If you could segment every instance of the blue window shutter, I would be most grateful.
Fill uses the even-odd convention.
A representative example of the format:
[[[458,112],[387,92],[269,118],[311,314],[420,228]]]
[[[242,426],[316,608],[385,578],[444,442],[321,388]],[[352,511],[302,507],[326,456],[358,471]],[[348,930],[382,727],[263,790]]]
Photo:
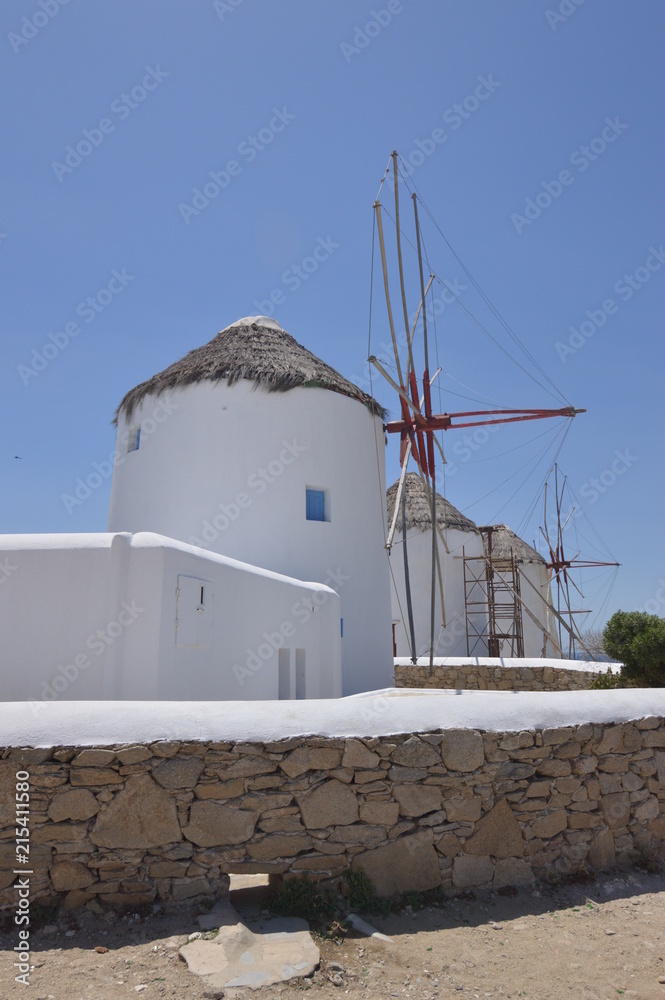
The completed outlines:
[[[321,521],[325,521],[325,495],[324,491],[306,489],[306,519],[310,520]]]

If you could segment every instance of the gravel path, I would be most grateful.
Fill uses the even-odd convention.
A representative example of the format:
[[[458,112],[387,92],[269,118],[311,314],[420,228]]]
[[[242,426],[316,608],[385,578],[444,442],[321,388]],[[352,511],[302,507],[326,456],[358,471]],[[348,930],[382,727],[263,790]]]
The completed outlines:
[[[596,881],[554,888],[545,886],[508,896],[486,893],[448,900],[439,906],[372,919],[376,927],[394,939],[390,944],[348,933],[338,941],[320,939],[321,965],[313,977],[259,990],[227,990],[225,996],[257,1000],[302,998],[304,993],[320,998],[400,997],[427,998],[528,998],[532,1000],[614,1000],[619,996],[644,1000],[665,999],[665,874],[614,872],[599,877]],[[34,934],[29,986],[13,982],[15,930],[0,934],[0,995],[3,1000],[116,1000],[139,996],[146,1000],[193,1000],[222,996],[206,990],[201,980],[189,973],[177,950],[188,934],[197,929],[197,910],[184,908],[175,915],[155,914],[144,919],[86,912],[66,914]],[[246,909],[248,921],[259,921],[250,908]]]

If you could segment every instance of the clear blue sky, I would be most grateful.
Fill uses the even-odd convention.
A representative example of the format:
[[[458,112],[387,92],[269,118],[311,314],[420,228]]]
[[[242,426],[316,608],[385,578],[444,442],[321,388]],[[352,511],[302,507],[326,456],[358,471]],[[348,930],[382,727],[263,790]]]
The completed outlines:
[[[444,232],[476,279],[565,397],[589,412],[574,421],[559,457],[582,506],[622,566],[607,612],[656,604],[665,568],[662,539],[663,327],[665,292],[663,184],[663,5],[655,0],[630,5],[616,0],[496,2],[489,0],[407,0],[384,3],[229,0],[108,2],[33,0],[4,5],[0,17],[0,79],[3,95],[2,208],[0,218],[3,307],[0,531],[11,532],[105,530],[110,478],[70,513],[61,499],[114,450],[113,411],[124,393],[243,315],[263,312],[272,292],[282,292],[276,318],[300,341],[351,378],[362,379],[367,351],[372,205],[390,153],[396,147],[404,160],[422,143],[413,179]],[[527,518],[553,450],[539,457],[558,427],[533,424],[474,439],[470,447],[448,432],[445,495],[479,524],[500,519],[534,539],[540,508]],[[516,407],[557,404],[480,334],[461,307],[449,305],[437,319],[438,358],[446,371],[437,402],[447,411],[467,407],[452,391],[480,393]],[[459,300],[514,354],[508,335],[486,311],[455,260],[429,228],[426,239],[431,262],[441,277],[465,285]],[[377,270],[371,348],[378,353],[388,331]],[[186,208],[213,171],[227,186],[196,214]],[[294,270],[318,245],[324,261],[300,284]],[[388,481],[397,477],[397,441],[389,441]],[[393,393],[375,381],[375,395],[395,412]],[[410,308],[415,308],[415,271],[409,258]],[[541,197],[525,223],[527,201]],[[592,607],[596,583],[586,584]]]

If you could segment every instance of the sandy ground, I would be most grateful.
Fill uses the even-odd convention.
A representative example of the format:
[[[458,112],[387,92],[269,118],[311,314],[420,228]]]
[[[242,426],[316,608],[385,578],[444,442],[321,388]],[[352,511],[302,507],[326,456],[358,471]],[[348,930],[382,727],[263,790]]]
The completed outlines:
[[[395,997],[524,998],[531,1000],[612,1000],[619,996],[648,1000],[665,999],[665,873],[608,872],[595,881],[555,887],[544,885],[509,896],[484,893],[449,900],[423,910],[373,918],[374,925],[393,939],[391,944],[350,933],[338,940],[318,939],[322,963],[314,976],[258,990],[226,990],[226,997],[250,1000],[302,998],[304,993],[323,998]],[[42,1000],[121,1000],[139,995],[145,1000],[195,1000],[223,995],[207,991],[201,980],[189,973],[177,950],[189,933],[198,930],[197,909],[184,908],[174,915],[154,914],[145,918],[85,912],[62,914],[54,924],[35,933],[29,986],[13,983],[15,931],[5,923],[0,939],[0,995],[3,1000],[26,998]],[[234,903],[255,931],[262,920],[256,900],[234,894]]]

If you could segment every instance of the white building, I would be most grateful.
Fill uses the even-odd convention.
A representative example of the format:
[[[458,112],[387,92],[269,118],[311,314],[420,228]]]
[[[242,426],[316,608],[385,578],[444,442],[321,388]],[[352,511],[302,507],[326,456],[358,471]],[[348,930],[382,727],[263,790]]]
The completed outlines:
[[[382,523],[385,485],[383,415],[376,402],[295,341],[272,319],[250,316],[231,325],[208,343],[127,394],[118,408],[118,451],[126,451],[125,460],[114,468],[108,531],[153,531],[296,579],[326,584],[339,593],[341,604],[342,667],[344,695],[392,685],[389,582]]]
[[[492,564],[498,574],[510,579],[510,564],[513,558],[518,568],[522,610],[521,621],[525,657],[562,656],[557,637],[556,621],[552,612],[552,596],[548,569],[545,558],[504,524],[497,524],[488,529],[483,529],[484,549],[487,558],[491,554]],[[504,640],[500,643],[499,652],[493,655],[512,656],[509,643]]]
[[[294,580],[151,533],[0,536],[0,558],[15,569],[0,593],[0,633],[2,637],[2,701],[29,700],[37,713],[45,702],[56,700],[238,700],[340,697],[341,693],[340,605],[338,596],[329,587]]]
[[[560,656],[551,604],[552,600],[547,566],[541,555],[503,524],[480,529],[437,492],[436,498],[437,542],[443,588],[443,605],[438,571],[435,578],[434,657],[494,656],[531,657]],[[430,652],[432,560],[432,525],[430,501],[423,481],[418,473],[407,473],[404,486],[405,522],[400,502],[391,552],[391,600],[395,657],[411,657],[411,647],[404,559],[404,523],[406,527],[406,547],[412,605],[416,656],[423,657]],[[388,523],[392,523],[398,489],[398,481],[387,492]]]
[[[118,431],[107,535],[0,536],[0,549],[17,568],[4,583],[0,597],[4,698],[48,698],[47,686],[64,698],[225,699],[331,697],[393,686],[389,580],[383,533],[385,494],[383,412],[376,402],[295,341],[272,319],[250,316],[223,330],[211,341],[128,393],[117,410]],[[127,625],[125,605],[144,609]],[[93,637],[111,627],[117,637]]]
[[[464,571],[463,555],[483,557],[483,539],[475,524],[437,493],[436,498],[436,516],[440,534],[437,539],[443,585],[443,609],[438,574],[436,578],[434,646],[434,656],[467,656]],[[430,644],[432,557],[432,525],[430,501],[419,473],[406,474],[404,488],[406,512],[406,542],[417,656],[429,654]],[[396,657],[411,656],[404,568],[404,538],[401,502],[391,552],[391,589]],[[395,482],[387,492],[388,524],[392,523],[399,483]]]

